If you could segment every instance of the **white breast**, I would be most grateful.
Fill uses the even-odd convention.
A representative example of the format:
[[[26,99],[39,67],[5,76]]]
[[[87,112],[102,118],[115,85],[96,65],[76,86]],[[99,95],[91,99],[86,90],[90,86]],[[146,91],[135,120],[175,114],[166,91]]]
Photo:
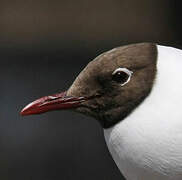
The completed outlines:
[[[105,139],[112,156],[118,167],[127,180],[182,180],[182,51],[174,48],[161,46],[157,45],[158,51],[157,74],[156,81],[151,93],[137,109],[128,117],[111,128],[104,130]]]

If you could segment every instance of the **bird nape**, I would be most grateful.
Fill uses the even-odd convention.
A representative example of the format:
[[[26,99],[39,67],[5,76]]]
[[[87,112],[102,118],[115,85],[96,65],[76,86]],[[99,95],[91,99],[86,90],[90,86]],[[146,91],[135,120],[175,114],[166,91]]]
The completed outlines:
[[[150,43],[139,43],[115,48],[102,54],[89,63],[78,76],[67,91],[43,97],[29,104],[21,111],[21,115],[41,114],[48,111],[68,109],[91,116],[98,120],[104,130],[105,139],[110,152],[119,169],[127,180],[139,180],[143,179],[152,180],[182,180],[182,128],[182,112],[178,110],[182,103],[178,98],[182,98],[182,82],[180,78],[182,74],[181,68],[182,64],[182,51],[177,49],[158,45]],[[175,111],[175,115],[171,113],[172,109]],[[171,82],[173,82],[173,87],[171,90]]]

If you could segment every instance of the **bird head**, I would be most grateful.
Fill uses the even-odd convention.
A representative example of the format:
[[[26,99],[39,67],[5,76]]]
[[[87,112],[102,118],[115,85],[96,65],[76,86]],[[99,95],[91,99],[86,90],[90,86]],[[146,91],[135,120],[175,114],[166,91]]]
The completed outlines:
[[[155,79],[156,69],[157,49],[155,44],[147,43],[140,43],[131,45],[119,47],[111,50],[100,55],[90,62],[81,72],[67,91],[40,98],[29,104],[21,111],[21,115],[41,114],[48,111],[68,109],[88,115],[93,117],[99,121],[103,128],[109,128],[128,115],[145,99],[150,92]]]

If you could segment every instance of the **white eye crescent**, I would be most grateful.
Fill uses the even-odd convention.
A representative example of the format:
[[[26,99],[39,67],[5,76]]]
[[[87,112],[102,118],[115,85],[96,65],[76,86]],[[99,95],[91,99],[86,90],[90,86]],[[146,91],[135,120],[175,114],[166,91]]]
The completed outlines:
[[[129,82],[133,73],[133,72],[129,70],[126,68],[117,68],[112,74],[112,79],[116,82],[121,84],[121,86],[123,86]]]

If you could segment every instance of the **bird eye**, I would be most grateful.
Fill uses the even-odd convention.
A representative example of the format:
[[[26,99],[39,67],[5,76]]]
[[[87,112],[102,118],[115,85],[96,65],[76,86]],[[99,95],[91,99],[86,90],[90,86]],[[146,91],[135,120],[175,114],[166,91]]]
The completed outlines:
[[[119,68],[115,70],[112,74],[112,78],[115,82],[119,83],[123,86],[130,81],[131,76],[133,72],[129,70],[126,68]]]

